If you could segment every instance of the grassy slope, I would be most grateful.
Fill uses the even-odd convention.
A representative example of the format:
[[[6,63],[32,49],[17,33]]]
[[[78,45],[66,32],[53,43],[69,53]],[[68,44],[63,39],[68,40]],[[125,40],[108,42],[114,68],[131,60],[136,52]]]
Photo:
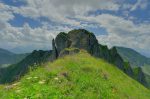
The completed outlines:
[[[67,56],[63,58],[57,60],[53,63],[48,63],[44,66],[46,67],[41,67],[29,73],[25,76],[18,82],[15,83],[11,85],[0,86],[0,99],[86,99],[84,98],[91,99],[144,99],[149,99],[150,95],[150,91],[134,80],[130,78],[116,67],[112,65],[109,64],[103,60],[94,58],[85,52],[83,52],[78,54],[70,56]]]

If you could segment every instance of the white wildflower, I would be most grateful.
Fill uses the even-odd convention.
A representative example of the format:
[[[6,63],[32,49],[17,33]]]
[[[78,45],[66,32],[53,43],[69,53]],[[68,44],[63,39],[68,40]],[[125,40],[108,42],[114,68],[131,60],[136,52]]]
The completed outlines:
[[[61,81],[58,82],[61,83]]]
[[[39,84],[44,84],[45,82],[45,80],[41,80],[43,81],[39,81]]]
[[[31,77],[27,77],[29,78],[25,78],[29,80],[33,78]]]
[[[53,78],[56,80],[58,80],[58,77]]]
[[[15,83],[11,86],[16,86],[18,84]]]
[[[36,79],[39,77],[34,77]]]
[[[20,82],[12,84],[12,86],[16,86],[21,83]]]
[[[13,86],[9,85],[10,86],[6,86],[5,89],[8,90],[13,88]]]
[[[22,91],[20,90],[16,90],[16,93],[20,93]]]

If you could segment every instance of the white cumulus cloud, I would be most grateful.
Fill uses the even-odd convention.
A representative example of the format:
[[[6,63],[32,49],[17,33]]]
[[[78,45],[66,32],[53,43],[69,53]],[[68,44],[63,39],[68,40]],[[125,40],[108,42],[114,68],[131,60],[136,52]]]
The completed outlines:
[[[24,0],[22,1],[26,4],[16,7],[18,6],[12,6],[5,4],[1,2],[0,5],[0,43],[1,41],[0,47],[7,43],[10,47],[25,46],[30,45],[41,46],[45,47],[51,45],[51,41],[59,32],[64,31],[68,31],[72,29],[74,28],[72,27],[83,28],[88,28],[92,27],[101,28],[107,29],[106,30],[108,34],[106,35],[101,35],[97,34],[97,37],[100,43],[109,45],[110,46],[114,46],[114,45],[130,47],[137,49],[141,49],[150,50],[149,45],[150,47],[150,23],[142,23],[136,24],[131,20],[135,17],[129,16],[129,11],[133,11],[137,9],[138,8],[142,9],[146,9],[148,5],[148,0],[139,0],[134,4],[127,4],[129,3],[121,4],[126,0]],[[41,21],[42,26],[36,27],[37,28],[33,28],[28,24],[30,23],[26,23],[21,27],[16,27],[10,24],[9,21],[14,19],[15,15],[13,14],[19,14],[24,17],[39,21],[41,17],[45,18],[57,24],[55,25],[54,25],[49,22]],[[89,15],[89,12],[94,12],[98,10],[112,11],[114,13],[120,10],[121,9],[122,9],[124,13],[124,15],[129,17],[129,19],[125,19],[122,17],[117,16],[112,14],[104,14],[104,13],[97,15]],[[19,0],[15,0],[16,3]]]

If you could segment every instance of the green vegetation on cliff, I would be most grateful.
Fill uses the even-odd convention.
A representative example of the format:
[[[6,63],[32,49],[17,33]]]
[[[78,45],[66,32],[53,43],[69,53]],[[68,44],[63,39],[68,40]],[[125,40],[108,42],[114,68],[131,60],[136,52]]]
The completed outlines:
[[[110,64],[105,61],[104,60],[95,58],[90,55],[86,52],[85,51],[81,51],[80,53],[72,55],[67,56],[60,58],[52,63],[46,63],[42,66],[25,75],[21,80],[10,85],[6,85],[0,86],[0,99],[86,99],[84,98],[93,99],[149,99],[150,95],[150,91],[136,81],[131,78],[128,76],[115,66]]]

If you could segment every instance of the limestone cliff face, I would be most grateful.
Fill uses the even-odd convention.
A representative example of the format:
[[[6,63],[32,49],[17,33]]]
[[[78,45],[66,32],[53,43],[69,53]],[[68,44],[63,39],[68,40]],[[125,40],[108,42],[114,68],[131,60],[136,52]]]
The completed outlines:
[[[92,56],[105,59],[107,61],[113,64],[130,76],[133,75],[132,69],[131,69],[129,65],[128,70],[126,67],[123,60],[118,53],[115,47],[111,48],[113,49],[108,49],[107,46],[100,45],[94,34],[87,31],[87,30],[81,29],[77,29],[79,30],[73,30],[68,33],[69,34],[62,32],[60,34],[59,33],[54,41],[53,39],[53,54],[54,60],[60,56],[68,55],[70,53],[74,53],[79,51],[73,50],[65,50],[69,48],[71,49],[74,48],[83,49],[90,53]]]

